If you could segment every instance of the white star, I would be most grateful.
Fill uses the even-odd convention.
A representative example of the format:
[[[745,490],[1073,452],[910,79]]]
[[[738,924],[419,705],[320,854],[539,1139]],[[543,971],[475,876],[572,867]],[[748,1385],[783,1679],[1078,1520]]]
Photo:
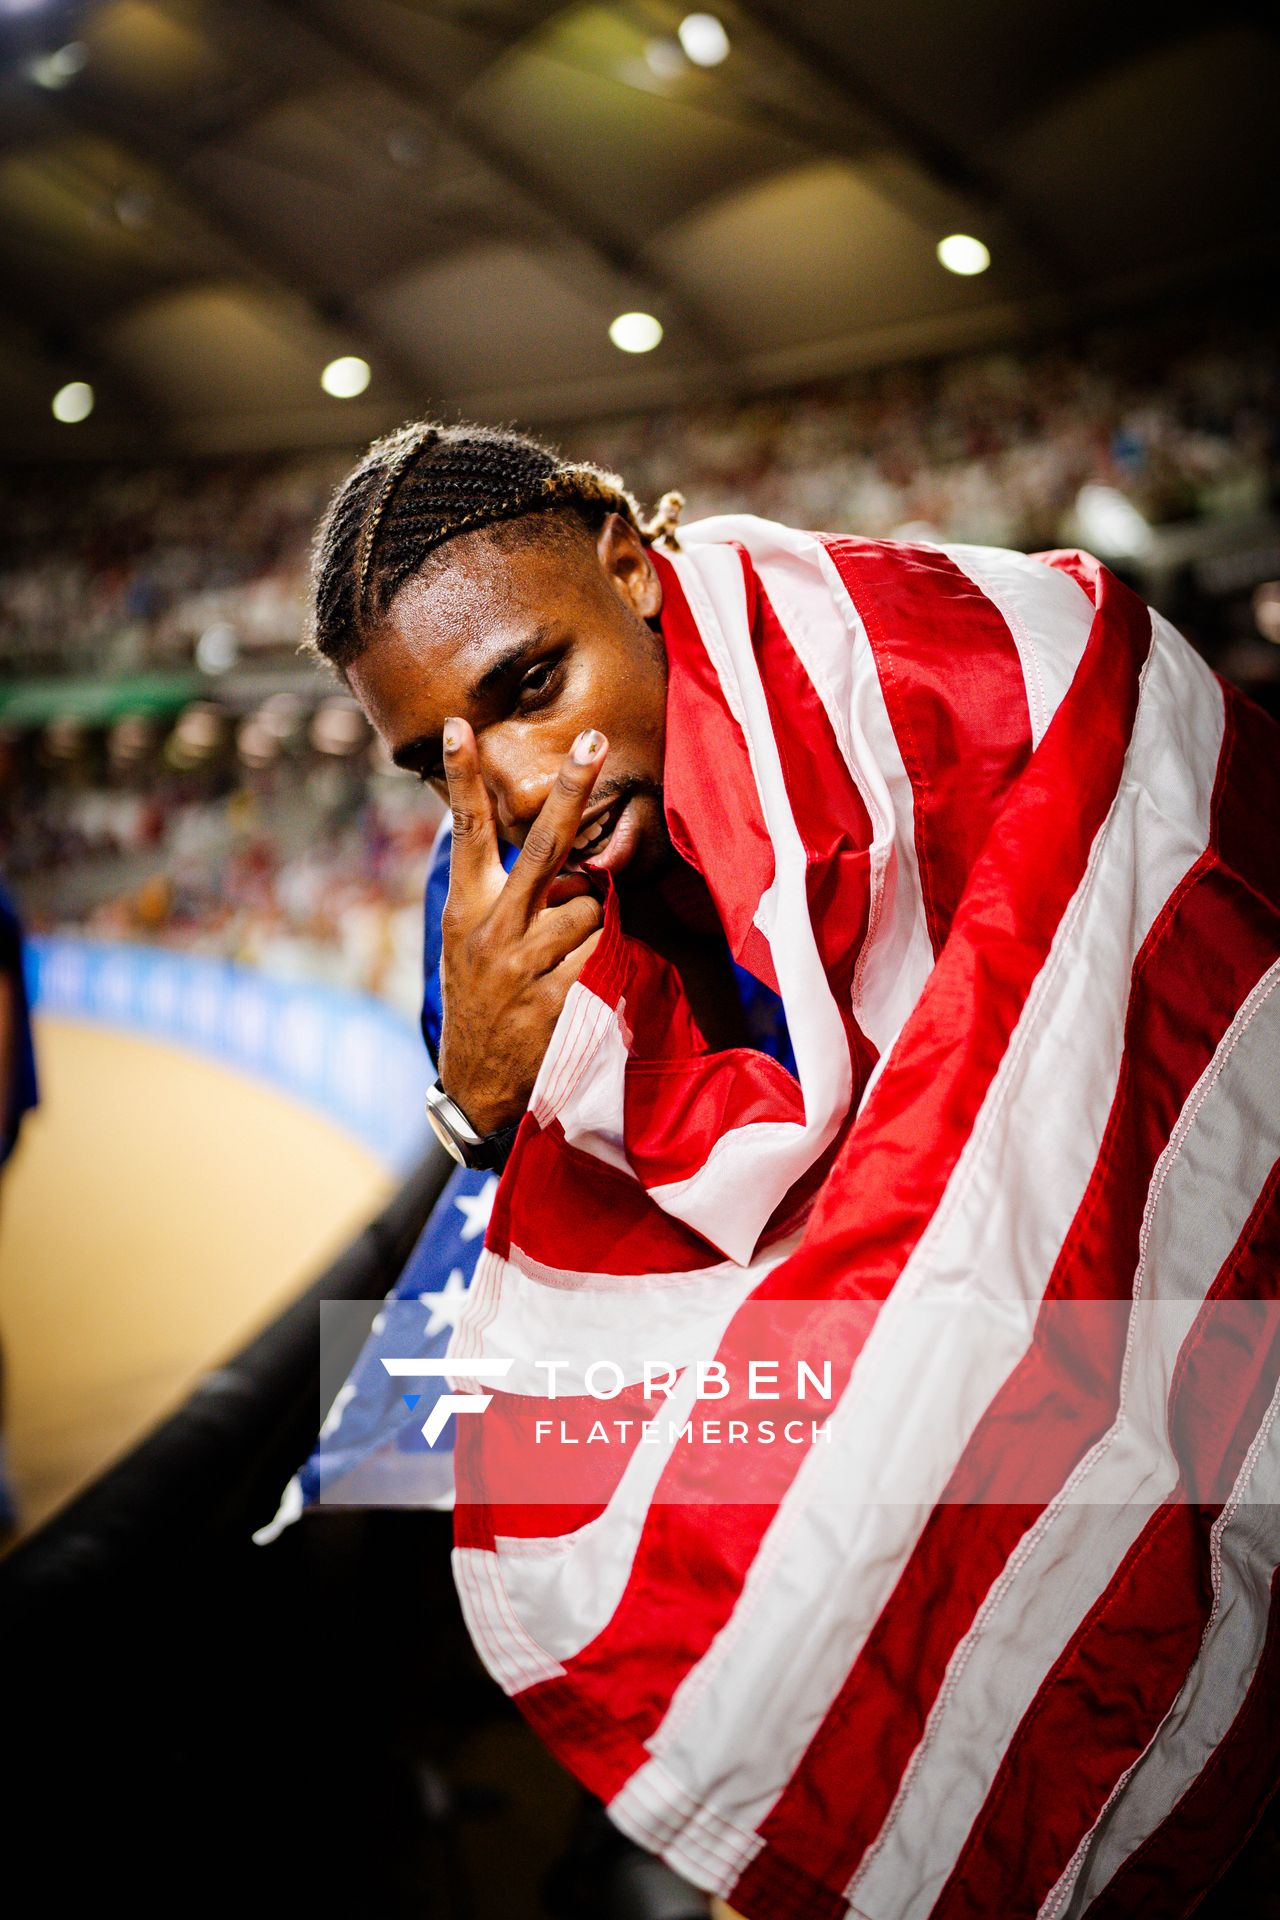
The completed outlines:
[[[460,1194],[454,1199],[454,1204],[465,1216],[466,1224],[462,1227],[460,1236],[463,1241],[468,1241],[482,1234],[489,1222],[498,1186],[497,1176],[491,1175],[481,1190],[474,1195]]]
[[[434,1292],[423,1292],[418,1295],[419,1303],[432,1309],[426,1329],[427,1336],[433,1335],[443,1326],[456,1326],[461,1309],[466,1299],[466,1289],[461,1268],[455,1268],[449,1273],[444,1290]]]

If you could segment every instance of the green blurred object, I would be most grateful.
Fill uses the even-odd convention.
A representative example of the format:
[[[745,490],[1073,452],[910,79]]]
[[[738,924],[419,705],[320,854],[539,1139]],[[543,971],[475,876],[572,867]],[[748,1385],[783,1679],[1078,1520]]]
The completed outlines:
[[[73,718],[88,726],[109,726],[122,717],[138,714],[169,718],[199,695],[205,685],[197,674],[186,672],[155,672],[108,679],[81,677],[21,680],[0,686],[0,723],[16,729],[45,727],[53,719]]]

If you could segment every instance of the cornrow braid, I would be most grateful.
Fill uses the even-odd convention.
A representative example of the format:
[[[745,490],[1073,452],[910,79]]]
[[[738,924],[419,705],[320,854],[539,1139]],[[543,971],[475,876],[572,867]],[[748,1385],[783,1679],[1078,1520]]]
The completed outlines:
[[[647,544],[660,539],[676,547],[676,525],[684,498],[676,492],[664,495],[652,520],[643,520],[638,504],[619,477],[589,463],[563,461],[555,451],[520,433],[477,426],[413,422],[374,443],[338,488],[316,536],[312,556],[312,618],[308,646],[341,671],[358,656],[400,586],[417,572],[429,553],[460,534],[531,514],[568,510],[594,531],[610,511],[620,513]]]

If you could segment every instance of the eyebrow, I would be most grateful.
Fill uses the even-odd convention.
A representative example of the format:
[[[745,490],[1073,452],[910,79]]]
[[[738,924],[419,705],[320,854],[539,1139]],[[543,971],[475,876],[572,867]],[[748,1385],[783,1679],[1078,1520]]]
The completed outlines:
[[[500,649],[468,689],[468,701],[474,706],[483,704],[526,663],[529,657],[547,644],[553,630],[548,623],[543,623],[521,638]],[[439,762],[441,750],[440,735],[426,734],[416,737],[395,750],[391,757],[396,766],[415,773]]]

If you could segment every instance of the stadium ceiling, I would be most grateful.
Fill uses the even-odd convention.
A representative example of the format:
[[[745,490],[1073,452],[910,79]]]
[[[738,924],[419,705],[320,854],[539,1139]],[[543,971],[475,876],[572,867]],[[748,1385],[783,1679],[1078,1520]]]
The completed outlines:
[[[703,68],[683,56],[677,34],[686,9],[655,0],[565,6],[516,0],[0,0],[0,441],[9,457],[191,456],[353,442],[424,410],[537,423],[736,394],[874,363],[993,342],[1202,284],[1274,255],[1279,220],[1280,16],[1273,5],[1086,0],[724,0],[729,57]],[[609,342],[609,322],[630,309],[655,314],[666,332],[656,352],[624,355]],[[366,358],[374,378],[361,398],[341,402],[320,391],[320,368],[344,353]],[[979,278],[943,272],[936,242],[955,230],[982,238],[993,262]],[[99,404],[79,427],[53,421],[50,396],[67,380],[91,381]]]

